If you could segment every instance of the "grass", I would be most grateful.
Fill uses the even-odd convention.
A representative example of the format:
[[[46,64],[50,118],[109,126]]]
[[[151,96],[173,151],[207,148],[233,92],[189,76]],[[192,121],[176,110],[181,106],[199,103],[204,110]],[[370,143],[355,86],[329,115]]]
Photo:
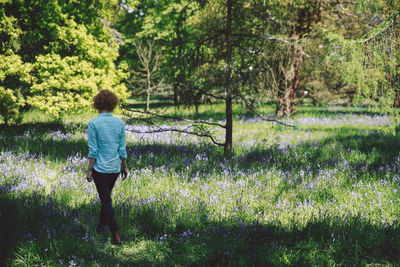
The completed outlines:
[[[0,131],[0,228],[0,265],[21,266],[144,266],[148,265],[205,266],[225,266],[274,265],[278,266],[321,265],[398,265],[400,250],[399,199],[400,137],[384,134],[387,118],[373,115],[361,109],[300,107],[297,114],[290,122],[301,125],[297,130],[263,121],[252,115],[242,116],[240,107],[234,106],[234,154],[230,159],[223,158],[223,150],[208,141],[177,133],[147,134],[127,133],[130,176],[125,182],[118,180],[113,193],[113,200],[124,245],[120,247],[111,245],[109,235],[99,236],[94,232],[100,207],[94,184],[85,182],[88,149],[85,137],[85,124],[96,114],[84,114],[74,117],[68,117],[64,123],[53,123],[41,115],[26,114],[23,126],[2,127]],[[200,106],[199,113],[159,104],[154,110],[166,114],[205,119],[223,120],[223,105]],[[259,112],[270,113],[274,108],[266,105]],[[134,121],[136,127],[147,127]]]

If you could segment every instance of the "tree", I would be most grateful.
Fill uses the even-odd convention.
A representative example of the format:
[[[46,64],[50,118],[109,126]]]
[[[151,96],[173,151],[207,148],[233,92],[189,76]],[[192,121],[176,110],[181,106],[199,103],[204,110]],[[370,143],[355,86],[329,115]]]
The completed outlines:
[[[262,64],[258,64],[263,55],[262,39],[266,37],[265,30],[266,19],[268,19],[267,6],[257,1],[241,1],[221,0],[219,1],[208,1],[199,6],[198,10],[189,18],[191,30],[177,30],[177,32],[191,32],[193,43],[185,53],[185,59],[190,65],[182,65],[180,72],[185,74],[184,79],[179,82],[183,85],[183,103],[198,105],[201,98],[205,96],[210,99],[225,102],[226,109],[225,140],[224,146],[226,155],[232,151],[232,102],[238,99],[245,99],[245,95],[257,91],[257,84],[253,78],[264,69]]]
[[[266,31],[264,32],[265,46],[275,49],[272,52],[279,55],[267,56],[264,57],[264,65],[268,66],[269,71],[272,71],[276,86],[276,116],[280,117],[284,115],[288,116],[296,112],[295,106],[297,90],[300,80],[300,73],[304,55],[307,55],[302,44],[303,40],[310,34],[315,26],[321,19],[321,15],[322,5],[324,1],[308,0],[294,1],[288,0],[286,1],[270,1],[265,4],[264,10],[268,10],[269,15],[268,17],[269,25],[265,25]],[[271,49],[267,52],[271,53]]]
[[[190,56],[191,67],[189,73],[186,77],[190,90],[192,98],[186,97],[186,101],[194,99],[194,104],[201,94],[211,98],[224,101],[226,105],[226,125],[225,152],[228,154],[232,148],[232,102],[239,99],[246,101],[249,94],[261,95],[259,87],[261,81],[258,76],[273,69],[268,62],[271,51],[265,50],[265,44],[273,41],[284,45],[288,50],[278,63],[273,62],[278,72],[276,76],[281,78],[277,80],[278,97],[289,100],[289,105],[278,103],[278,110],[294,112],[294,99],[299,77],[299,68],[302,61],[303,51],[297,43],[299,38],[306,34],[312,23],[318,19],[319,4],[304,2],[305,7],[299,11],[293,3],[291,8],[300,14],[291,32],[293,43],[279,36],[271,36],[270,32],[280,29],[275,24],[268,25],[274,18],[268,10],[273,9],[283,11],[285,6],[277,1],[268,2],[252,1],[227,1],[209,1],[191,19],[191,25],[194,29],[193,34],[196,40],[192,50],[187,52]],[[276,111],[279,116],[281,111]],[[262,79],[267,79],[265,75]]]
[[[23,94],[28,91],[30,80],[30,72],[31,64],[23,62],[20,56],[16,54],[20,48],[18,40],[23,32],[16,26],[17,18],[6,14],[4,7],[0,6],[0,40],[2,40],[0,50],[0,116],[2,116],[6,125],[12,120],[17,122],[20,120],[19,113],[24,104]],[[10,3],[12,1],[6,1],[2,4]]]
[[[341,34],[347,38],[360,37],[370,30],[372,18],[368,12],[356,12],[356,2],[328,1],[321,1],[321,19],[313,26],[311,31],[300,43],[305,53],[303,59],[297,90],[297,96],[301,98],[311,98],[313,104],[324,103],[351,103],[355,92],[354,88],[343,82],[337,65],[330,64],[324,60],[327,53],[331,53],[330,49],[330,45],[326,37],[326,32],[333,32]],[[304,92],[308,93],[305,97]]]
[[[102,0],[93,2],[87,1],[82,3],[74,1],[44,1],[35,0],[29,1],[17,0],[0,3],[0,10],[3,15],[1,21],[13,27],[19,33],[18,38],[10,36],[2,40],[2,47],[9,46],[9,50],[20,58],[23,65],[28,64],[30,68],[29,90],[20,90],[23,98],[28,105],[39,108],[57,119],[61,118],[64,114],[89,109],[91,105],[91,99],[100,89],[112,89],[122,100],[127,97],[126,88],[121,81],[127,75],[123,68],[119,68],[114,63],[118,56],[117,45],[112,38],[108,28],[102,22],[101,18],[112,16],[113,12],[109,4],[123,2]]]
[[[195,1],[183,0],[140,0],[135,9],[126,11],[117,23],[117,27],[120,32],[124,34],[126,42],[120,49],[120,60],[128,63],[129,69],[136,70],[142,65],[135,51],[134,42],[139,41],[154,40],[161,54],[160,65],[157,72],[158,76],[163,76],[165,82],[171,84],[173,88],[172,97],[175,105],[180,104],[182,95],[181,91],[182,87],[180,83],[186,74],[180,70],[182,70],[181,66],[189,64],[183,59],[183,55],[191,45],[191,40],[187,33],[191,28],[187,22],[187,18],[192,16],[192,14],[197,7]],[[183,24],[189,27],[182,27]],[[127,78],[130,80],[135,77]],[[132,80],[131,84],[134,84]]]
[[[78,25],[70,19],[65,26],[56,27],[57,31],[57,42],[53,42],[48,45],[51,47],[52,52],[44,55],[37,55],[36,61],[33,65],[33,71],[36,73],[34,82],[31,88],[31,96],[26,97],[29,104],[42,110],[56,118],[60,118],[64,114],[90,109],[93,96],[100,90],[105,89],[109,89],[116,93],[119,98],[123,100],[127,97],[127,93],[125,85],[119,82],[127,75],[120,69],[116,68],[114,62],[118,56],[117,51],[106,43],[100,42],[93,36],[88,34],[84,25]]]
[[[365,3],[361,2],[356,11],[365,13],[369,12],[370,24],[372,26],[364,36],[358,37],[348,37],[332,31],[327,32],[326,36],[330,44],[329,54],[327,60],[338,67],[344,82],[355,89],[355,103],[359,105],[366,105],[372,108],[378,109],[381,113],[393,114],[394,121],[393,126],[397,125],[398,111],[395,107],[397,99],[399,80],[399,53],[400,49],[399,20],[400,3],[396,1],[375,1],[370,3]],[[373,21],[379,18],[377,24]]]
[[[168,87],[164,83],[164,78],[158,78],[157,76],[161,63],[160,64],[161,53],[159,49],[155,46],[154,40],[147,40],[146,43],[139,41],[135,41],[134,45],[141,64],[140,69],[136,70],[131,70],[134,76],[134,84],[139,86],[135,90],[136,95],[146,93],[146,111],[150,111],[150,97],[154,92],[162,90]]]
[[[325,31],[338,31],[345,35],[361,35],[366,33],[369,26],[366,21],[371,18],[370,14],[356,16],[352,14],[359,2],[346,4],[340,1],[327,0],[321,1],[309,0],[293,1],[289,0],[281,1],[224,0],[206,1],[197,1],[183,5],[184,1],[173,3],[167,0],[160,1],[142,0],[142,9],[136,10],[135,21],[141,30],[135,32],[136,39],[151,36],[157,39],[168,53],[163,59],[163,66],[172,65],[171,71],[166,73],[166,67],[161,67],[160,71],[168,76],[174,87],[174,99],[176,103],[177,93],[182,104],[198,106],[202,101],[222,101],[226,104],[225,151],[228,155],[232,147],[232,102],[255,103],[267,90],[275,89],[277,105],[276,114],[280,116],[292,114],[296,111],[295,107],[297,91],[301,83],[301,68],[305,58],[309,59],[307,67],[321,83],[333,87],[332,92],[336,93],[344,85],[344,81],[332,81],[329,74],[335,71],[333,68],[318,72],[323,64],[324,51],[328,41],[320,41]],[[312,55],[316,42],[323,47],[318,59]],[[317,87],[316,83],[305,80],[310,86]]]
[[[232,118],[232,18],[233,0],[227,0],[226,3],[227,12],[226,17],[226,30],[225,34],[226,38],[226,60],[227,64],[226,77],[226,88],[225,92],[226,102],[226,127],[225,144],[224,148],[225,154],[229,153],[232,149],[232,123],[233,125]]]
[[[303,62],[305,58],[316,62],[308,64],[307,72],[302,76],[308,75],[312,72],[318,80],[308,81],[311,88],[326,83],[334,88],[335,93],[347,86],[339,78],[337,83],[328,80],[325,74],[334,71],[335,67],[330,69],[324,66],[323,59],[324,55],[320,54],[320,58],[315,57],[315,43],[327,47],[326,39],[321,43],[321,37],[325,35],[324,31],[332,32],[347,37],[358,38],[370,31],[374,23],[379,17],[377,11],[387,9],[387,1],[354,1],[326,0],[319,1],[311,0],[294,1],[287,0],[283,1],[266,1],[265,4],[268,8],[270,25],[266,25],[266,47],[269,52],[273,51],[274,55],[265,57],[265,63],[270,71],[276,91],[276,116],[290,115],[296,112],[295,106],[298,88],[301,84]],[[307,52],[306,47],[314,49]],[[392,5],[397,1],[389,1]],[[326,68],[322,72],[321,68]],[[348,87],[348,91],[352,89]]]
[[[20,108],[25,104],[24,98],[22,96],[22,92],[26,90],[30,80],[30,64],[24,64],[19,56],[12,53],[8,55],[0,55],[0,114],[3,118],[6,125],[12,120],[18,121]]]
[[[134,16],[136,25],[140,25],[141,30],[133,33],[131,38],[152,38],[156,40],[160,43],[164,50],[169,51],[163,59],[164,65],[159,69],[168,76],[173,85],[174,91],[174,103],[177,104],[179,100],[186,105],[199,104],[199,99],[209,91],[211,87],[206,88],[203,82],[208,83],[203,77],[196,78],[197,74],[203,70],[208,70],[204,66],[202,56],[209,57],[198,50],[202,50],[209,41],[202,43],[202,38],[207,38],[203,33],[207,33],[198,26],[203,23],[205,12],[201,12],[201,8],[206,6],[206,10],[210,10],[209,6],[214,4],[210,2],[172,1],[165,0],[163,1],[142,1]],[[232,87],[231,83],[233,70],[231,66],[232,56],[232,10],[234,2],[229,0],[225,3],[222,1],[217,1],[216,5],[224,7],[227,13],[223,15],[226,19],[224,23],[218,26],[218,33],[215,39],[219,39],[219,44],[226,42],[226,46],[223,50],[217,51],[219,59],[227,63],[228,67],[219,68],[219,73],[225,77],[225,81],[217,86],[218,88],[225,87],[226,98],[221,96],[220,98],[227,102],[226,109],[227,114],[225,152],[230,152],[232,148]],[[138,63],[143,65],[144,60],[139,57]],[[127,28],[125,24],[121,29]],[[139,20],[140,16],[144,19]],[[207,26],[208,30],[212,29]],[[212,31],[212,35],[216,31]]]
[[[233,34],[232,30],[234,1],[230,0],[222,1],[208,2],[204,6],[192,19],[196,21],[191,24],[197,26],[194,30],[194,36],[197,36],[193,49],[188,53],[188,57],[191,63],[189,74],[181,84],[186,84],[187,93],[182,100],[190,104],[194,103],[196,106],[201,95],[206,95],[215,99],[220,99],[224,100],[226,109],[225,114],[226,121],[225,126],[225,137],[224,150],[226,155],[230,155],[232,148],[232,107],[233,93],[232,82],[234,69],[232,65],[233,51]],[[187,71],[186,66],[179,72],[184,73]],[[225,77],[225,81],[221,81],[218,77]],[[207,45],[213,44],[212,47]],[[182,30],[178,32],[186,32]],[[223,92],[221,95],[221,88]]]

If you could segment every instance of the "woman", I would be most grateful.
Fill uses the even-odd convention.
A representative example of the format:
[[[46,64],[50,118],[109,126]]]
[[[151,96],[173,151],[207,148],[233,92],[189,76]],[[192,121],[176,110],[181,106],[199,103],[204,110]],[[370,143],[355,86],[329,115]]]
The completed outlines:
[[[120,172],[122,176],[122,180],[126,179],[128,175],[126,158],[127,160],[125,133],[125,125],[122,120],[113,116],[112,113],[118,103],[118,99],[115,94],[108,90],[103,90],[94,97],[94,107],[100,112],[99,116],[89,121],[87,132],[88,136],[89,154],[89,164],[86,178],[89,183],[94,180],[101,202],[101,210],[99,223],[96,229],[97,234],[104,234],[107,224],[111,232],[113,244],[121,245],[121,239],[119,234],[114,212],[112,205],[111,191]]]

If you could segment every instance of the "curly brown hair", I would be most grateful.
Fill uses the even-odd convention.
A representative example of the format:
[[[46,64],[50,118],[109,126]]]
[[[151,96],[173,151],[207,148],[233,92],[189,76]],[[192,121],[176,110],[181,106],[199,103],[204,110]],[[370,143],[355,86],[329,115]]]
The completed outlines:
[[[93,98],[94,104],[94,106],[99,112],[104,111],[108,111],[110,112],[114,110],[118,103],[118,99],[116,95],[112,92],[108,90],[102,90]]]

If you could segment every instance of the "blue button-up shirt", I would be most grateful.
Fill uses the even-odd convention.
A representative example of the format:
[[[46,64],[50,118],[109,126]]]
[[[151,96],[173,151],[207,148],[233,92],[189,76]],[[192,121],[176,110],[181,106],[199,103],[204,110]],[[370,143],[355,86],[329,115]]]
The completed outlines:
[[[121,119],[115,117],[110,113],[101,113],[100,115],[89,122],[87,131],[88,137],[89,153],[88,157],[96,159],[94,166],[94,168],[97,172],[104,173],[119,173],[121,169],[121,159],[127,159],[126,147],[125,124]]]

